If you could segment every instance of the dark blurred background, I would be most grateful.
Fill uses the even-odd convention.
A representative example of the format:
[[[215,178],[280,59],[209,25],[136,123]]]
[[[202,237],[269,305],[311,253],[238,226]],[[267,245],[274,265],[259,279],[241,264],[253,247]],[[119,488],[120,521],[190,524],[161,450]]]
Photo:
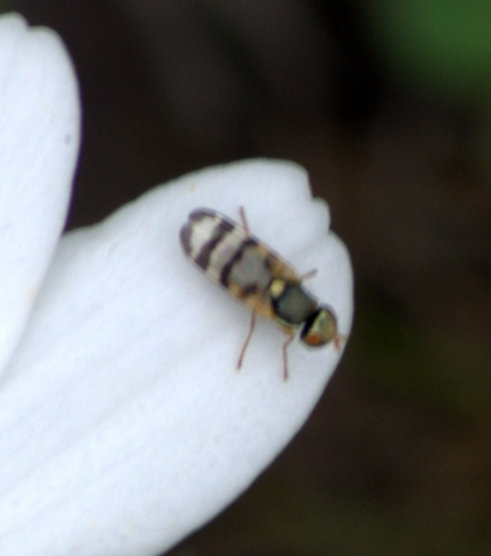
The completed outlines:
[[[356,312],[353,333],[345,355],[329,387],[305,428],[253,487],[219,517],[171,551],[171,556],[267,556],[417,554],[471,555],[491,554],[490,350],[491,200],[491,1],[397,0],[393,1],[207,0],[24,1],[0,2],[1,9],[21,12],[31,24],[52,26],[66,42],[80,78],[83,107],[83,143],[68,228],[94,223],[156,184],[207,165],[256,156],[278,157],[297,161],[309,170],[315,194],[330,202],[334,230],[345,240],[352,254],[356,280]]]

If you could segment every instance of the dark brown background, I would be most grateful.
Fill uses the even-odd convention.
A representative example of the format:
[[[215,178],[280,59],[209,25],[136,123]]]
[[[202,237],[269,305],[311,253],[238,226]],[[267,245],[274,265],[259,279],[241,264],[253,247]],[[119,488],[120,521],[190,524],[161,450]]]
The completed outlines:
[[[490,282],[491,51],[479,23],[491,20],[491,13],[476,14],[475,3],[464,3],[457,9],[437,0],[387,3],[344,1],[257,0],[27,1],[1,2],[23,14],[31,24],[52,26],[65,39],[80,77],[84,115],[82,151],[68,228],[91,224],[154,185],[203,166],[257,155],[295,160],[309,169],[315,193],[330,202],[334,228],[346,242],[352,254],[356,280],[356,320],[347,352],[332,382],[305,428],[257,483],[226,512],[173,550],[172,556],[244,555],[267,556],[414,554],[468,555],[490,553],[491,488],[489,342]]]

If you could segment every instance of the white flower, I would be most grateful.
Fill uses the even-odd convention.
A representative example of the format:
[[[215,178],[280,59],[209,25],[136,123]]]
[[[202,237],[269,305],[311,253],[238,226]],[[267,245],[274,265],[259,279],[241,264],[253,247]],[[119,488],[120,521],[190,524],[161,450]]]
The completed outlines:
[[[281,345],[285,336],[272,322],[259,321],[240,373],[234,367],[248,327],[249,310],[195,269],[183,255],[177,234],[192,208],[213,207],[236,219],[239,205],[244,205],[252,232],[271,245],[302,273],[317,267],[318,273],[309,280],[309,289],[336,310],[340,332],[348,335],[352,316],[352,276],[347,250],[329,229],[326,204],[312,199],[305,171],[292,163],[262,160],[241,162],[194,173],[151,191],[120,210],[99,225],[69,233],[60,240],[79,143],[79,116],[77,87],[68,57],[58,38],[50,30],[29,30],[19,16],[0,17],[0,358],[0,550],[1,556],[44,555],[146,555],[165,550],[214,516],[249,486],[300,428],[314,406],[341,356],[333,346],[311,351],[295,341],[289,348],[290,380],[282,381]]]

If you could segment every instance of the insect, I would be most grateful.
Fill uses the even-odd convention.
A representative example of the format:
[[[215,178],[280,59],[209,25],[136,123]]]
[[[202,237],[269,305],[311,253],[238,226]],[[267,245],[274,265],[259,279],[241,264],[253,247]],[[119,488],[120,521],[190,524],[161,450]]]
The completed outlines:
[[[288,380],[287,349],[299,328],[301,341],[309,346],[322,346],[331,342],[339,349],[341,336],[337,333],[337,323],[334,311],[328,305],[319,305],[314,297],[303,288],[302,281],[314,275],[316,270],[299,276],[288,263],[262,242],[250,234],[244,210],[241,206],[239,210],[241,224],[235,223],[214,210],[202,208],[192,212],[180,233],[180,238],[185,254],[214,280],[224,286],[234,296],[248,305],[252,312],[249,330],[238,359],[237,369],[241,368],[245,353],[255,326],[256,315],[275,320],[288,337],[282,345],[283,363],[283,379]]]

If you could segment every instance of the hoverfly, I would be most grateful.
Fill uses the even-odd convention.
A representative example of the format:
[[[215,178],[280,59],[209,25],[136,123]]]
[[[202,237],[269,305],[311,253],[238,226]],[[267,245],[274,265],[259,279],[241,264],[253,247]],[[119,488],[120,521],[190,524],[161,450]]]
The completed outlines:
[[[288,336],[282,347],[284,380],[288,380],[287,348],[294,338],[296,330],[300,328],[300,340],[308,346],[322,346],[331,342],[339,349],[341,337],[338,333],[336,317],[332,308],[326,305],[319,305],[314,297],[303,288],[302,281],[313,275],[315,271],[300,276],[274,251],[250,234],[243,207],[239,211],[242,224],[235,223],[214,210],[202,208],[192,212],[180,233],[181,244],[187,256],[214,280],[226,288],[232,295],[245,303],[251,308],[252,314],[248,333],[239,355],[237,369],[241,368],[245,353],[253,332],[257,315],[274,320]]]

